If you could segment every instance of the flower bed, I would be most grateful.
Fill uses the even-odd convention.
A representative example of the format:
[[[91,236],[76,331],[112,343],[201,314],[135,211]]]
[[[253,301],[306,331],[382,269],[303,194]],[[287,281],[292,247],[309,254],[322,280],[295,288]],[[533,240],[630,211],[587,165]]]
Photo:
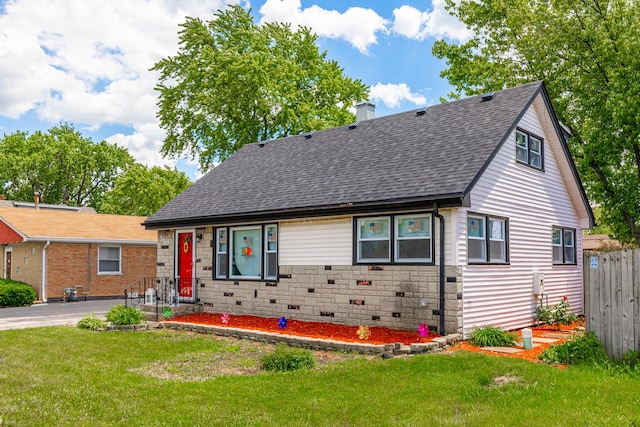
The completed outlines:
[[[551,344],[547,343],[536,342],[534,347],[528,350],[523,350],[517,353],[504,353],[484,350],[479,347],[469,344],[468,341],[461,341],[452,346],[450,351],[457,351],[462,350],[482,353],[504,357],[517,358],[527,360],[534,362],[539,362],[538,357],[545,349],[551,345],[556,345],[565,341],[570,337],[567,334],[567,338],[558,338],[557,342]],[[533,337],[542,337],[546,334],[562,331],[571,331],[578,326],[582,326],[582,322],[575,322],[569,325],[556,326],[542,325],[535,327],[531,327]],[[517,331],[518,336],[520,336],[520,331]]]
[[[327,339],[346,342],[355,342],[373,344],[381,344],[402,343],[406,345],[414,343],[427,343],[440,335],[423,330],[419,333],[418,328],[414,331],[398,330],[384,327],[368,326],[368,339],[361,339],[360,336],[365,336],[359,326],[351,326],[322,322],[314,322],[286,319],[286,326],[282,329],[283,323],[280,318],[269,318],[247,315],[231,315],[208,313],[197,313],[177,316],[169,319],[173,322],[187,323],[253,330],[312,338]]]

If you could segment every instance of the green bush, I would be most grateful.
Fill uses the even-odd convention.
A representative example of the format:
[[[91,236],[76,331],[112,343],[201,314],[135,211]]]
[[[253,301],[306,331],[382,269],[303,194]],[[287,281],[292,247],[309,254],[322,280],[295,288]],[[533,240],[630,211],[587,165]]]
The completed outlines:
[[[540,354],[539,359],[546,363],[555,364],[602,364],[610,361],[603,346],[593,332],[588,332],[579,335],[575,335],[563,343],[558,345],[551,345]]]
[[[469,334],[469,342],[474,345],[482,347],[489,346],[514,346],[517,338],[517,334],[506,331],[502,328],[488,325],[472,328]]]
[[[144,316],[142,312],[135,307],[129,306],[120,305],[112,306],[106,316],[107,321],[111,322],[112,325],[117,326],[131,325],[140,324],[144,320]]]
[[[540,306],[536,308],[536,319],[541,322],[554,326],[565,325],[569,325],[578,320],[578,316],[569,311],[570,307],[567,296],[563,296],[559,304],[552,306]]]
[[[7,279],[0,279],[0,307],[4,306],[19,307],[32,305],[36,298],[36,293],[32,286],[23,282]]]
[[[286,345],[281,344],[276,346],[276,349],[262,357],[261,362],[264,369],[271,372],[282,372],[293,371],[305,368],[311,368],[315,365],[315,361],[311,352],[303,349],[289,347]]]
[[[86,315],[77,323],[77,327],[81,329],[85,329],[94,331],[106,328],[106,323],[97,317],[93,311],[90,315]]]

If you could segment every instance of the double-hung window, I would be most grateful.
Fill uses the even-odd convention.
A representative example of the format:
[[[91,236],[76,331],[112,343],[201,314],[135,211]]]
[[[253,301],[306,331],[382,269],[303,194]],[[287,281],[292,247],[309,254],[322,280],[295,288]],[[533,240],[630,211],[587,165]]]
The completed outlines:
[[[274,224],[258,225],[231,227],[223,227],[215,229],[215,279],[278,279],[278,260],[277,256],[278,246],[278,227]]]
[[[432,263],[432,234],[431,214],[404,214],[402,215],[393,215],[357,218],[355,224],[356,229],[354,237],[356,241],[355,256],[357,263]]]
[[[575,230],[566,228],[554,227],[553,226],[552,233],[553,264],[576,264],[575,235]]]
[[[468,252],[468,259],[469,263],[508,263],[508,219],[484,215],[469,214],[467,220]]]
[[[516,130],[516,158],[517,162],[542,170],[543,168],[543,140],[526,132],[520,130]]]
[[[98,246],[98,274],[117,274],[121,273],[121,248],[116,246]]]

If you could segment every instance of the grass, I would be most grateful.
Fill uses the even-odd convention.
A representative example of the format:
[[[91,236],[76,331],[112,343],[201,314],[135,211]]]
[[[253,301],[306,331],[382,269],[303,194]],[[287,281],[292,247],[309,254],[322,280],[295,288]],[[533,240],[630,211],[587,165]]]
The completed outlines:
[[[574,426],[640,425],[640,378],[591,367],[570,367],[564,370],[521,360],[461,352],[390,359],[355,358],[305,371],[204,377],[196,372],[214,368],[219,354],[236,355],[239,365],[251,365],[251,355],[262,353],[261,343],[230,344],[213,336],[171,332],[95,332],[67,327],[52,327],[7,331],[0,331],[0,425],[147,426],[255,425],[302,426],[366,425],[511,426],[515,425]],[[173,374],[164,379],[150,373],[162,367]]]

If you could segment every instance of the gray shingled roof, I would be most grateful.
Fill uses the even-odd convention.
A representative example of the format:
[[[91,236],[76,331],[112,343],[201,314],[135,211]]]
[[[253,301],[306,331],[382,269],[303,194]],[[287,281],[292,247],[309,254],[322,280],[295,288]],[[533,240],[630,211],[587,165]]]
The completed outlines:
[[[479,96],[429,107],[424,115],[417,115],[415,110],[360,122],[355,129],[344,126],[318,131],[309,138],[299,135],[266,142],[246,145],[150,217],[145,223],[149,228],[213,224],[226,222],[346,213],[383,206],[399,206],[415,203],[439,202],[445,205],[462,205],[471,188],[539,91],[544,90],[541,81],[497,92],[492,100],[484,101]]]

